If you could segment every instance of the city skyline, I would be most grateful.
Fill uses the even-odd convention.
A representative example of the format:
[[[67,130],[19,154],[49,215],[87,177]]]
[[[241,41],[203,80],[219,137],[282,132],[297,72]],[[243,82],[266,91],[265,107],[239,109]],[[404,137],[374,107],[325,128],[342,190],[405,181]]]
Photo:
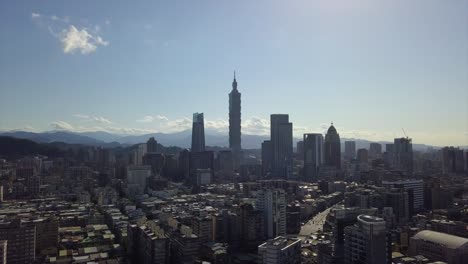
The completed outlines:
[[[242,134],[269,135],[269,114],[280,113],[289,114],[294,130],[294,138],[301,138],[304,133],[324,132],[332,120],[343,138],[355,138],[386,142],[404,136],[401,128],[405,129],[414,142],[442,146],[448,145],[461,146],[468,145],[467,101],[468,71],[466,44],[465,1],[442,3],[438,1],[415,1],[410,4],[403,1],[354,1],[348,6],[336,6],[331,1],[301,2],[286,4],[278,2],[239,3],[197,4],[138,3],[131,8],[141,14],[136,16],[120,3],[107,10],[107,1],[100,3],[88,2],[93,12],[73,3],[65,6],[48,3],[1,3],[2,31],[6,32],[0,61],[2,96],[0,100],[0,131],[23,130],[39,132],[60,129],[72,131],[104,131],[120,134],[170,133],[190,129],[192,124],[190,116],[194,111],[205,112],[205,128],[227,133],[229,125],[226,98],[232,78],[232,70],[237,70],[242,89]],[[220,21],[222,11],[230,11]]]

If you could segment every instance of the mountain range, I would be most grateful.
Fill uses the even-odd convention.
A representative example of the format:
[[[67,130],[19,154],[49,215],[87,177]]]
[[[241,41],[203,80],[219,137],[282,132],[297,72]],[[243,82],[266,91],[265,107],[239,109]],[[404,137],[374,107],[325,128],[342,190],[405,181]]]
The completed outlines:
[[[191,130],[187,130],[171,133],[155,133],[140,135],[119,135],[101,131],[89,132],[75,132],[54,130],[56,131],[38,132],[16,131],[0,132],[0,136],[7,136],[24,139],[28,139],[40,143],[64,142],[70,144],[77,144],[108,147],[115,147],[121,145],[132,145],[146,142],[150,137],[154,137],[159,143],[165,146],[175,146],[183,148],[189,148],[191,143]],[[227,134],[212,130],[205,130],[205,140],[207,146],[227,147],[229,142]],[[242,147],[245,149],[257,149],[261,148],[261,144],[264,140],[268,140],[269,136],[242,134]],[[370,141],[363,139],[352,139],[342,138],[340,142],[344,145],[344,141],[351,140],[356,141],[356,148],[369,148]],[[425,151],[428,147],[439,148],[423,144],[413,144],[413,149],[419,151]],[[300,139],[294,137],[294,146]],[[377,143],[385,144],[390,142],[381,141]],[[383,150],[386,148],[383,145]],[[344,146],[342,148],[344,151]]]

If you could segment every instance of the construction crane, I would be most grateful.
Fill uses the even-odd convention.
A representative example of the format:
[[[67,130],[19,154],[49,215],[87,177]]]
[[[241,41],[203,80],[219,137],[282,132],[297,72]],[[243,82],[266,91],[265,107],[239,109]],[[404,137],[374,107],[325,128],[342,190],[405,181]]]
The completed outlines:
[[[402,130],[406,138],[408,139],[408,137],[404,129],[402,127]]]

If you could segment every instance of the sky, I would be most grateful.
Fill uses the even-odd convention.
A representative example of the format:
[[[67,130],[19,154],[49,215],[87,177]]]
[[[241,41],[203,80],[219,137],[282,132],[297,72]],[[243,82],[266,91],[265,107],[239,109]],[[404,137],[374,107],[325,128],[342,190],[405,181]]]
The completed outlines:
[[[122,134],[140,134],[152,132],[172,132],[190,129],[192,112],[204,112],[206,128],[226,132],[228,128],[228,100],[234,69],[237,74],[238,88],[242,95],[242,134],[269,134],[269,115],[275,113],[289,114],[296,138],[307,132],[324,132],[332,121],[341,137],[391,141],[395,137],[404,137],[402,127],[413,142],[437,145],[468,145],[468,0],[294,0],[290,1],[258,0],[222,1],[218,0],[124,1],[0,1],[0,130],[47,131],[51,130],[90,131],[98,130]]]

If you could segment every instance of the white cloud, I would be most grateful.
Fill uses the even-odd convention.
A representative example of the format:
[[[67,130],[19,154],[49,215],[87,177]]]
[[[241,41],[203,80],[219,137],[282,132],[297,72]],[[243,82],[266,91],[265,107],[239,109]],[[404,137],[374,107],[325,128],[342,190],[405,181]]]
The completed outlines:
[[[72,54],[78,51],[82,54],[88,54],[96,51],[98,46],[107,46],[110,42],[105,41],[99,36],[94,36],[88,32],[86,28],[83,28],[79,31],[74,25],[70,25],[68,29],[63,29],[61,40],[63,48],[63,52]]]
[[[77,24],[70,24],[70,17],[61,17],[54,15],[50,16],[32,12],[31,17],[36,25],[43,29],[48,31],[61,42],[62,46],[63,52],[67,54],[73,54],[77,52],[84,54],[89,54],[96,51],[99,46],[109,46],[109,41],[104,40],[100,34],[100,25],[90,25],[85,22],[86,26],[82,25],[82,21]]]
[[[108,119],[101,116],[93,116],[82,114],[74,114],[73,116],[77,118],[82,119],[88,121],[93,121],[98,123],[107,124],[111,124],[112,122]]]
[[[74,127],[68,123],[64,121],[55,121],[50,124],[54,129],[59,130],[64,130],[73,131],[74,129]]]
[[[150,116],[152,115],[146,115],[140,119],[136,120],[137,122],[144,123],[150,123],[156,121],[169,121],[169,120],[166,116],[160,115]]]

